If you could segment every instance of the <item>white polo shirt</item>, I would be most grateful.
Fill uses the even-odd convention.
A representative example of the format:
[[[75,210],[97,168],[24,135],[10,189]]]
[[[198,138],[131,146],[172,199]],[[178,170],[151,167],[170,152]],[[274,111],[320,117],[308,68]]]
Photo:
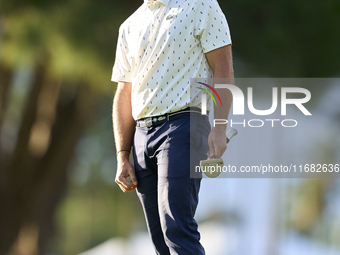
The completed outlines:
[[[189,106],[200,107],[201,102],[200,97],[201,90],[197,89],[190,90],[190,78],[212,78],[212,72],[204,53],[231,44],[231,39],[227,21],[216,0],[166,0],[146,1],[120,26],[116,54],[111,81],[132,82],[132,90],[131,97],[133,118],[137,119],[165,114],[183,109]]]

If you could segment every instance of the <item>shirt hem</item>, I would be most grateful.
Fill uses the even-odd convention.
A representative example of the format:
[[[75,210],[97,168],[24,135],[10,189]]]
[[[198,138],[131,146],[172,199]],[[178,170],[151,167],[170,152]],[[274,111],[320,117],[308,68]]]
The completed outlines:
[[[205,47],[205,51],[202,52],[207,53],[214,50],[225,46],[232,45],[232,44],[231,40],[229,43],[221,43],[213,45],[210,46],[212,47]]]
[[[121,82],[127,82],[131,83],[132,81],[132,80],[125,77],[126,78],[120,77],[111,77],[111,81],[114,82],[118,82],[116,83]]]

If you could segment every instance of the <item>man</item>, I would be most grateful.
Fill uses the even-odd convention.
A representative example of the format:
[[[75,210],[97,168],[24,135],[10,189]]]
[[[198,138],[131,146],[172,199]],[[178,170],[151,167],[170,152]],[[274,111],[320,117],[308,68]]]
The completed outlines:
[[[125,193],[136,189],[144,211],[148,229],[157,254],[166,255],[173,254],[188,255],[200,255],[206,253],[199,241],[200,237],[194,216],[197,205],[201,178],[190,178],[190,166],[198,164],[207,155],[211,158],[218,158],[222,156],[227,147],[226,140],[226,125],[221,125],[211,128],[207,117],[200,113],[201,103],[198,99],[203,91],[195,88],[200,84],[193,84],[192,78],[223,78],[223,83],[233,83],[233,75],[230,34],[227,22],[216,0],[145,0],[144,4],[123,23],[120,28],[115,62],[112,75],[112,81],[119,82],[113,104],[113,116],[114,130],[117,153],[117,167],[116,182]],[[214,110],[215,118],[227,119],[232,99],[229,90],[218,90],[224,104],[215,106]],[[131,147],[133,147],[134,167],[129,161]],[[194,151],[194,156],[190,157],[190,151]]]

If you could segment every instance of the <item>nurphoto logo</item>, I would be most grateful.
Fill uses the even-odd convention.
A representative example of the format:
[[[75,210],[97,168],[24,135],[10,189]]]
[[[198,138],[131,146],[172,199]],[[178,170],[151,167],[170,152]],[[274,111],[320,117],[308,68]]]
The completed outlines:
[[[310,116],[312,115],[304,105],[305,103],[309,102],[311,98],[311,94],[308,89],[297,87],[281,87],[281,95],[280,100],[281,116],[287,116],[287,105],[294,105],[306,116]],[[207,84],[200,82],[196,82],[205,86],[212,91],[219,100],[222,107],[223,103],[220,97],[216,90],[217,89],[227,89],[232,93],[233,99],[232,106],[233,104],[233,115],[245,115],[245,97],[243,91],[235,85],[225,84],[215,84],[215,88]],[[219,119],[214,119],[213,125],[214,127],[219,124],[225,124],[230,123],[231,127],[238,125],[247,126],[246,123],[250,127],[263,127],[266,123],[270,123],[273,128],[277,122],[280,122],[282,127],[295,127],[298,125],[298,121],[294,119],[271,119],[253,119],[247,120],[245,119],[241,122],[233,122],[233,120]],[[279,103],[278,88],[273,86],[272,91],[272,104],[269,109],[261,110],[254,108],[253,87],[247,87],[247,102],[248,110],[253,114],[257,116],[267,116],[273,114],[278,108]],[[201,104],[202,106],[201,111],[202,115],[207,115],[207,94],[211,97],[215,105],[217,104],[213,94],[208,90],[204,88],[198,88],[207,93],[203,93],[201,97]],[[297,94],[303,97],[297,98],[289,98],[289,94]]]

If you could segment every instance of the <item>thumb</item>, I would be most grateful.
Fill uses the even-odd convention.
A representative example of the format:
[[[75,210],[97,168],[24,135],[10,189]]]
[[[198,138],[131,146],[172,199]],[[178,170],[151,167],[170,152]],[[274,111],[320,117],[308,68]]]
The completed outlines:
[[[131,180],[134,185],[137,185],[137,180],[136,176],[134,172],[134,170],[130,170],[130,176]]]
[[[214,143],[213,143],[212,139],[208,139],[209,150],[208,153],[207,152],[209,158],[213,158],[215,151]]]

